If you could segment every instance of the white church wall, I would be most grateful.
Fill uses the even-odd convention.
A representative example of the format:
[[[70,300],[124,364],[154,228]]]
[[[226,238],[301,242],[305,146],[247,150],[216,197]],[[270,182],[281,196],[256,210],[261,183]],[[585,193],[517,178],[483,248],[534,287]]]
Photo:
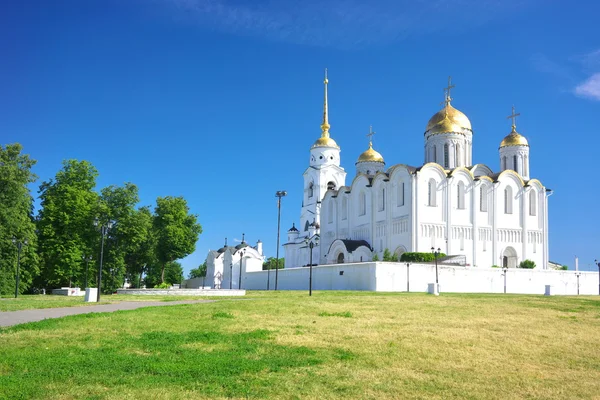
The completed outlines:
[[[423,264],[411,264],[407,271],[406,263],[371,262],[340,264],[313,267],[313,290],[353,290],[376,291],[406,291],[408,277],[411,292],[427,292],[427,284],[435,282],[435,265]],[[551,285],[551,295],[577,295],[577,275],[572,271],[508,269],[506,279],[507,293],[520,294],[545,294],[546,285]],[[438,278],[441,292],[470,293],[504,293],[504,278],[502,268],[473,268],[438,266]],[[309,267],[279,270],[279,279],[278,288],[282,290],[308,290]],[[594,295],[598,294],[598,272],[581,272],[579,280],[579,294]],[[266,289],[267,271],[248,272],[243,278],[242,289],[261,290]],[[270,280],[275,280],[273,271]]]

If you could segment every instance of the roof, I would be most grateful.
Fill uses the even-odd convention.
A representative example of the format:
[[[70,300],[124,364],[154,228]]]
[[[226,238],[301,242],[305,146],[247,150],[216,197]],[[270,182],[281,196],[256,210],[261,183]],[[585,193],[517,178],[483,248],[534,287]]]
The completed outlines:
[[[369,243],[365,240],[359,240],[341,239],[341,240],[344,244],[348,252],[351,253],[357,249],[362,246],[364,246],[368,248],[372,251],[373,250]]]

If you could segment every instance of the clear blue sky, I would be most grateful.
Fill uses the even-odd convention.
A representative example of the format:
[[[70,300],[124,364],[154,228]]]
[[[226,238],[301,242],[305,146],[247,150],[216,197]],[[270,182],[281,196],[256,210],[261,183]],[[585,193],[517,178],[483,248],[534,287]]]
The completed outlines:
[[[248,242],[264,241],[267,256],[274,256],[277,218],[275,190],[288,190],[282,209],[282,234],[300,217],[303,170],[308,166],[310,146],[320,134],[324,67],[329,69],[331,135],[342,148],[342,163],[352,180],[356,158],[366,148],[369,125],[377,132],[373,143],[390,165],[401,163],[420,165],[423,161],[423,131],[428,120],[438,109],[449,74],[456,85],[453,104],[468,115],[474,128],[474,161],[499,169],[497,146],[510,129],[509,116],[513,103],[521,114],[517,129],[528,138],[531,148],[531,175],[555,191],[550,200],[550,259],[573,266],[577,254],[582,268],[591,268],[594,258],[600,258],[598,167],[600,163],[600,28],[597,22],[600,4],[555,0],[369,0],[246,1],[242,0],[5,0],[0,6],[0,143],[20,142],[37,163],[35,170],[41,182],[54,176],[65,158],[88,159],[100,171],[99,187],[133,181],[140,189],[142,205],[154,204],[156,196],[183,195],[204,228],[195,253],[182,261],[186,271],[202,263],[209,249],[221,247],[225,236],[232,242],[245,232]]]

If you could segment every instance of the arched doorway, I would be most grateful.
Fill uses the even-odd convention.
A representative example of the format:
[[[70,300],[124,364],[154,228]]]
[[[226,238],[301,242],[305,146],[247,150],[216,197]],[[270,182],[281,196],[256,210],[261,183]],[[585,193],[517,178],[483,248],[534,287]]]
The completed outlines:
[[[512,268],[516,268],[518,264],[517,263],[518,259],[516,250],[515,249],[511,247],[507,247],[502,254],[502,267]]]
[[[344,263],[344,253],[342,252],[338,254],[337,259],[337,263],[340,264]]]

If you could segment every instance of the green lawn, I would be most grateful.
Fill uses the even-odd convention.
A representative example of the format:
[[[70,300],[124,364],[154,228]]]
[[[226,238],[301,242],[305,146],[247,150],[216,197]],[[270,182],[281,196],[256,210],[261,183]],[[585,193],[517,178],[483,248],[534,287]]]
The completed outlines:
[[[286,399],[390,399],[407,398],[440,399],[597,398],[600,392],[600,297],[557,297],[502,295],[467,295],[383,294],[359,292],[315,292],[311,298],[304,292],[250,292],[246,299],[222,299],[212,303],[150,308],[106,314],[88,314],[22,325],[0,331],[0,398],[115,399],[281,398]]]

